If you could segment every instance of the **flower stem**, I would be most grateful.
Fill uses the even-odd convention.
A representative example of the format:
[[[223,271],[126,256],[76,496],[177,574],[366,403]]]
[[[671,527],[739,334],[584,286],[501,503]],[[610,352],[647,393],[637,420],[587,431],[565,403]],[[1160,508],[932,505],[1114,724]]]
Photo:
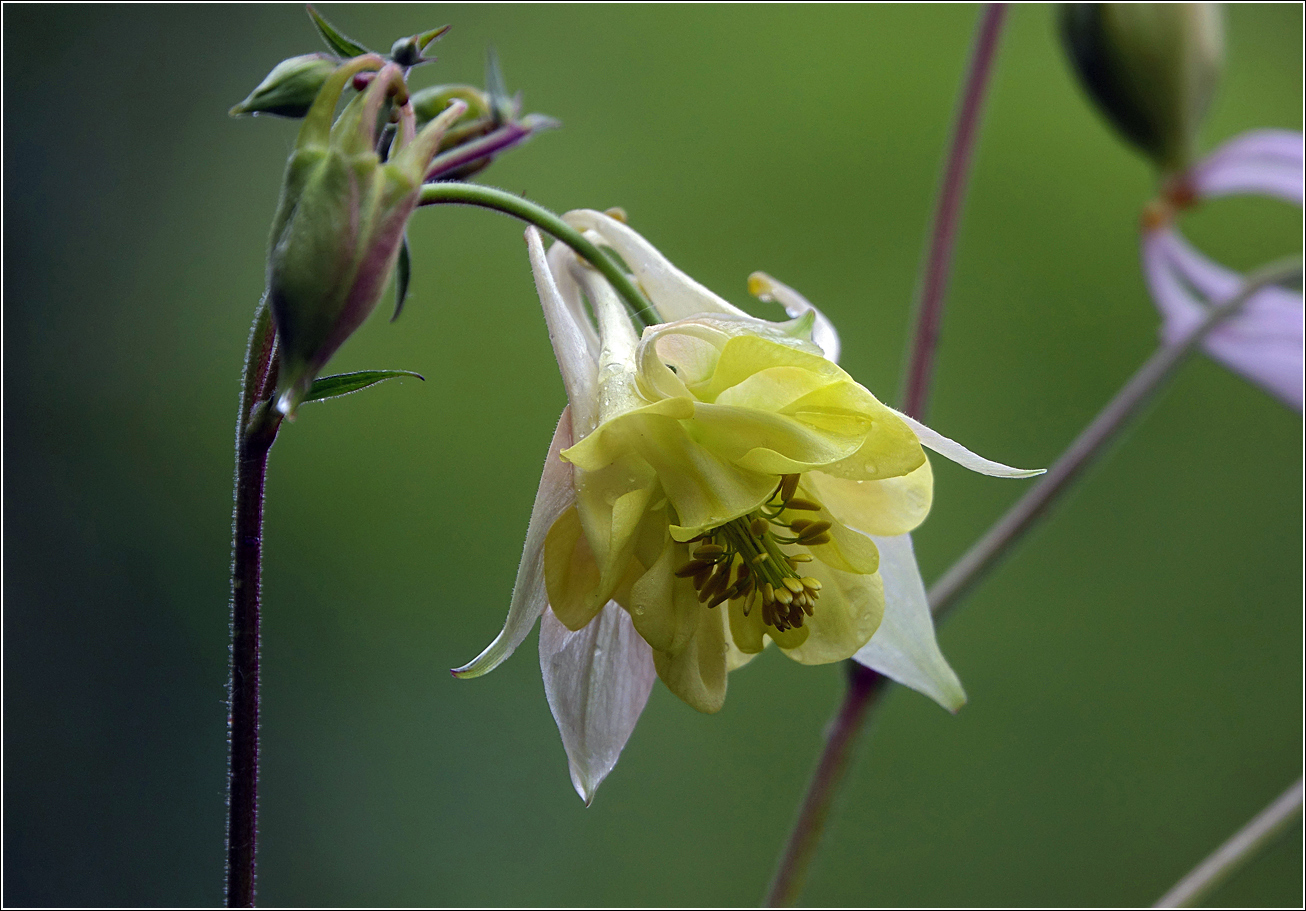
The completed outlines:
[[[278,365],[275,328],[265,296],[257,309],[247,348],[237,424],[232,556],[231,635],[228,725],[229,740],[226,899],[227,907],[253,907],[255,895],[259,721],[259,670],[262,520],[264,486],[268,454],[279,425],[280,416],[272,409],[258,407],[275,387]]]
[[[886,689],[882,675],[850,662],[848,687],[842,704],[827,731],[827,742],[811,781],[782,858],[764,901],[767,907],[785,907],[793,905],[802,889],[810,863],[823,831],[834,794],[843,781],[856,739],[871,708]]]
[[[985,4],[978,22],[953,129],[924,263],[916,312],[916,326],[906,373],[903,412],[920,419],[927,407],[947,285],[950,274],[961,207],[965,195],[984,100],[1006,13],[1004,3]],[[886,688],[889,679],[855,662],[848,661],[848,684],[842,704],[827,733],[826,745],[810,783],[766,899],[768,907],[794,904],[823,831],[831,802],[841,786],[851,753],[870,709]]]
[[[929,589],[928,598],[937,621],[957,604],[960,596],[1038,518],[1170,378],[1181,363],[1219,323],[1233,314],[1258,290],[1301,275],[1301,258],[1271,263],[1250,274],[1237,295],[1210,310],[1205,319],[1179,341],[1159,348],[1070,446],[1043,478]],[[890,681],[871,669],[849,662],[849,684],[843,702],[827,733],[827,740],[765,903],[773,908],[794,903],[828,815],[829,805],[839,788],[848,764],[848,756],[871,707]]]
[[[962,594],[995,563],[1093,461],[1175,372],[1182,362],[1219,323],[1240,308],[1258,289],[1289,280],[1301,273],[1301,259],[1271,263],[1250,274],[1238,294],[1226,302],[1210,309],[1205,319],[1175,343],[1159,347],[1061,455],[1045,475],[929,589],[928,599],[937,621],[954,608]]]
[[[1303,807],[1303,780],[1299,779],[1283,793],[1181,880],[1152,907],[1159,908],[1190,907],[1205,897],[1239,867],[1272,841]]]
[[[907,366],[902,411],[918,419],[923,419],[928,403],[947,287],[950,276],[961,209],[965,196],[984,99],[1006,13],[1006,3],[991,3],[984,6],[976,31],[972,52],[954,125],[923,267],[916,310],[916,329]]]
[[[556,214],[534,203],[500,189],[469,183],[450,182],[423,185],[419,205],[446,204],[461,204],[478,206],[502,212],[534,225],[570,247],[604,276],[622,298],[636,322],[645,327],[656,324],[659,320],[650,304],[613,260]]]

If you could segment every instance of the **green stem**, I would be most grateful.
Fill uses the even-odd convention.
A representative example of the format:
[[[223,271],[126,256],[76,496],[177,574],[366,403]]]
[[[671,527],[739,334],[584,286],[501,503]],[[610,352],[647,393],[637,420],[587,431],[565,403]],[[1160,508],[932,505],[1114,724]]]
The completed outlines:
[[[450,182],[423,185],[419,205],[448,204],[474,205],[508,214],[536,226],[568,246],[600,272],[620,295],[637,323],[645,328],[660,322],[655,311],[629,278],[612,259],[556,214],[534,203],[500,189],[469,183]]]
[[[1190,907],[1202,900],[1231,874],[1270,843],[1303,808],[1303,781],[1300,779],[1282,794],[1187,875],[1153,906],[1157,908]]]
[[[1044,476],[929,588],[928,599],[937,622],[954,608],[968,588],[987,572],[1104,450],[1151,399],[1212,330],[1241,307],[1256,292],[1269,285],[1283,283],[1302,273],[1301,258],[1273,262],[1251,273],[1237,294],[1227,301],[1211,308],[1204,320],[1177,342],[1159,347],[1061,455]]]
[[[1160,347],[1065,451],[1045,476],[931,587],[927,596],[937,624],[976,580],[989,569],[1082,473],[1154,395],[1214,328],[1238,311],[1251,296],[1268,285],[1283,283],[1301,274],[1301,259],[1274,262],[1251,273],[1235,297],[1212,308],[1201,323],[1176,343]],[[794,904],[824,828],[830,806],[841,785],[851,751],[872,707],[890,681],[872,670],[849,661],[849,685],[837,716],[827,732],[827,740],[766,901],[767,906],[778,907]]]

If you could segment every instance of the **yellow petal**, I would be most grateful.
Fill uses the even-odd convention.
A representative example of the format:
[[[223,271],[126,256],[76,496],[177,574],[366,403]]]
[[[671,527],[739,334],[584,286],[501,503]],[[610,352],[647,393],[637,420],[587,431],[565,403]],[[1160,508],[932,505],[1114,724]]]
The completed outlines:
[[[760,653],[765,646],[764,627],[760,602],[755,599],[753,607],[748,616],[744,616],[744,602],[740,600],[729,602],[728,614],[731,637],[734,645],[741,653],[749,655]]]
[[[819,429],[794,417],[734,406],[702,404],[696,407],[692,430],[695,440],[721,458],[746,470],[773,475],[806,472],[849,457],[860,448],[870,423],[853,416],[846,416],[842,433]]]
[[[664,652],[654,651],[654,663],[659,677],[673,693],[698,711],[711,714],[717,712],[723,704],[726,692],[727,654],[725,639],[725,611],[700,606],[699,619],[695,633],[684,649],[674,656]]]
[[[850,574],[815,562],[808,565],[808,569],[823,585],[812,616],[805,619],[803,629],[809,631],[806,640],[796,647],[788,647],[777,637],[777,643],[790,657],[804,664],[825,664],[849,658],[868,642],[879,626],[884,613],[884,591],[879,575]]]
[[[918,468],[925,462],[924,452],[915,434],[898,414],[877,401],[863,412],[871,421],[871,427],[861,448],[847,459],[824,466],[821,470],[828,474],[853,480],[878,480],[905,475]]]
[[[906,475],[879,480],[860,481],[834,477],[814,471],[805,478],[805,483],[811,485],[816,497],[838,520],[851,528],[869,535],[892,537],[910,532],[924,520],[931,508],[933,478],[930,464],[928,460]]]
[[[597,598],[600,578],[599,570],[588,542],[582,531],[580,519],[576,509],[572,507],[562,514],[549,530],[545,543],[545,574],[549,603],[555,615],[569,629],[576,632],[588,624],[603,606],[606,600]]]
[[[663,551],[657,562],[633,584],[626,605],[636,630],[653,649],[673,655],[683,650],[697,629],[701,607],[696,592],[688,580],[675,577],[674,571],[689,560],[688,546],[674,542],[668,535]]]
[[[735,393],[733,404],[769,404],[771,409],[778,410],[787,403],[825,385],[848,379],[848,375],[836,365],[817,354],[810,353],[774,340],[752,335],[741,335],[729,339],[722,348],[720,356],[712,375],[706,382],[691,386],[693,392],[701,401],[714,402],[725,392],[744,383],[760,372],[773,368],[796,368],[788,377],[793,386],[788,401],[783,401],[784,392],[765,388],[765,383],[754,392],[746,386]],[[775,397],[778,393],[782,398],[767,398],[768,394]]]

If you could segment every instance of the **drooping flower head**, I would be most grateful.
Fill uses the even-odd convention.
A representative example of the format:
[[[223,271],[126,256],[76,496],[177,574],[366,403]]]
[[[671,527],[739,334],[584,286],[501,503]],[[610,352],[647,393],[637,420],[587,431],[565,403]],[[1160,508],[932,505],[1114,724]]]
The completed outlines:
[[[838,351],[833,326],[790,289],[759,273],[749,283],[755,294],[782,302],[796,318],[778,324],[750,317],[687,277],[620,220],[584,210],[566,220],[627,263],[661,321],[638,332],[629,312],[607,281],[560,244],[546,254],[537,232],[527,231],[532,264],[570,404],[559,425],[534,510],[509,618],[499,639],[456,675],[484,674],[509,655],[542,612],[541,658],[547,692],[571,759],[573,781],[586,801],[615,761],[657,675],[676,695],[702,712],[717,712],[724,700],[727,675],[772,643],[801,664],[823,664],[856,656],[884,630],[884,670],[956,710],[965,694],[938,649],[907,536],[931,508],[932,478],[922,442],[989,474],[1030,475],[983,460],[880,403],[826,355]]]

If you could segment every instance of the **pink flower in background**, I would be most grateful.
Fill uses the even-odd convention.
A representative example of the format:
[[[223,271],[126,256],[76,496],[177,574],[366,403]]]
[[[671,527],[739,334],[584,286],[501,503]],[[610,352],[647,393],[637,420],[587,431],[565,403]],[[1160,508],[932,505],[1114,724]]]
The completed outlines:
[[[1164,320],[1160,332],[1165,343],[1175,343],[1202,321],[1209,309],[1231,299],[1241,288],[1245,277],[1210,260],[1191,246],[1173,227],[1173,213],[1196,202],[1231,195],[1262,195],[1303,206],[1303,135],[1282,130],[1256,130],[1230,140],[1169,185],[1164,202],[1145,213],[1141,254],[1146,282]],[[1208,334],[1202,345],[1210,356],[1299,411],[1303,409],[1303,294],[1278,287],[1266,287],[1248,299],[1240,310]]]

